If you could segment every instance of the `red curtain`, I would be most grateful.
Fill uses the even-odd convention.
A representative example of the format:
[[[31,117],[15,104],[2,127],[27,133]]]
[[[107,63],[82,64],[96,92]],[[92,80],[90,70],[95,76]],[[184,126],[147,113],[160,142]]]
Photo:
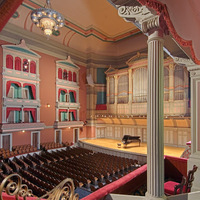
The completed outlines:
[[[21,87],[21,83],[13,81],[7,81],[6,86],[6,94],[7,96],[10,89],[11,84],[13,83],[19,86],[20,87]]]
[[[33,121],[36,122],[36,108],[24,108],[23,111],[30,111],[33,118]]]
[[[7,119],[11,111],[21,111],[21,108],[8,107],[6,110],[6,119]]]
[[[21,71],[21,58],[17,57],[15,59],[15,70]]]
[[[13,57],[11,55],[7,55],[6,58],[6,68],[13,69]]]
[[[69,112],[72,112],[74,116],[74,119],[77,120],[76,115],[76,110],[69,110]]]
[[[73,72],[73,82],[76,82],[76,72]]]
[[[62,69],[60,67],[58,70],[58,78],[61,79],[62,79]]]
[[[96,106],[96,110],[107,110],[107,105],[105,104],[97,104]]]
[[[68,110],[66,109],[59,109],[59,115],[60,117],[61,112],[68,112]]]
[[[60,101],[60,95],[61,91],[65,91],[63,92],[67,93],[67,91],[68,90],[59,88],[58,94],[58,98]]]
[[[25,84],[24,82],[23,87],[28,86],[30,86],[32,91],[33,97],[35,100],[36,98],[36,86],[32,84],[26,83]]]
[[[68,80],[71,81],[72,81],[72,73],[73,72],[69,71],[68,76]]]
[[[30,66],[30,73],[32,73],[36,74],[36,63],[33,61],[31,61]]]

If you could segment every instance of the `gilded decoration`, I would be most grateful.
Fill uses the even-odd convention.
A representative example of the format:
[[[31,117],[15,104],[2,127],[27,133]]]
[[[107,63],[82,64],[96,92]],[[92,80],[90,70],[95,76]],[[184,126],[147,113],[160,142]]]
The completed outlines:
[[[45,199],[50,200],[79,200],[79,195],[77,194],[75,194],[75,188],[72,179],[68,178],[64,180],[52,190],[41,197],[37,197],[32,194],[32,190],[28,189],[28,186],[24,184],[22,184],[22,177],[21,177],[17,174],[12,174],[8,176],[2,181],[2,182],[0,186],[0,200],[3,200],[3,193],[6,193],[7,195],[15,197],[17,200],[21,197],[25,200],[28,198],[26,197],[36,197],[36,199],[35,200]]]

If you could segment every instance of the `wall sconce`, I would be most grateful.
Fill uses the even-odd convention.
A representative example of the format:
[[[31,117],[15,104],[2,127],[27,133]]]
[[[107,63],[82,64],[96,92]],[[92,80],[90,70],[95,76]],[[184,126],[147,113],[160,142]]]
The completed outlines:
[[[50,106],[50,104],[48,102],[47,105],[48,109]]]
[[[26,130],[22,130],[22,133],[26,132],[24,131]]]

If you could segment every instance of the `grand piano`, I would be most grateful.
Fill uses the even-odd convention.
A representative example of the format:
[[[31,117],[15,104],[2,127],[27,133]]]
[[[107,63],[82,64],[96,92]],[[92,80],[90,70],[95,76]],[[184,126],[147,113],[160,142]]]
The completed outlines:
[[[122,139],[122,142],[124,145],[125,146],[128,144],[135,142],[139,142],[139,146],[140,146],[141,140],[140,141],[140,136],[134,136],[128,135],[124,135]]]

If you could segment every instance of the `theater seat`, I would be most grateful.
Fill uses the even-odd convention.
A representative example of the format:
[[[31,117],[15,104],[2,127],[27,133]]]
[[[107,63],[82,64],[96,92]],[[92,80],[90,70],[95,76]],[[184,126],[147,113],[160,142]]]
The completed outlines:
[[[192,183],[194,179],[194,171],[195,173],[198,167],[195,165],[194,165],[192,170],[190,170],[188,171],[187,180],[183,175],[181,183],[180,183],[173,181],[168,181],[164,183],[164,190],[165,194],[169,196],[170,195],[174,195],[183,193],[187,193],[191,191]]]
[[[180,194],[183,192],[183,189],[186,183],[186,179],[183,175],[182,179],[181,183],[180,183],[173,181],[168,181],[165,183],[164,184],[164,190],[165,194],[169,196],[169,195],[173,195]]]

